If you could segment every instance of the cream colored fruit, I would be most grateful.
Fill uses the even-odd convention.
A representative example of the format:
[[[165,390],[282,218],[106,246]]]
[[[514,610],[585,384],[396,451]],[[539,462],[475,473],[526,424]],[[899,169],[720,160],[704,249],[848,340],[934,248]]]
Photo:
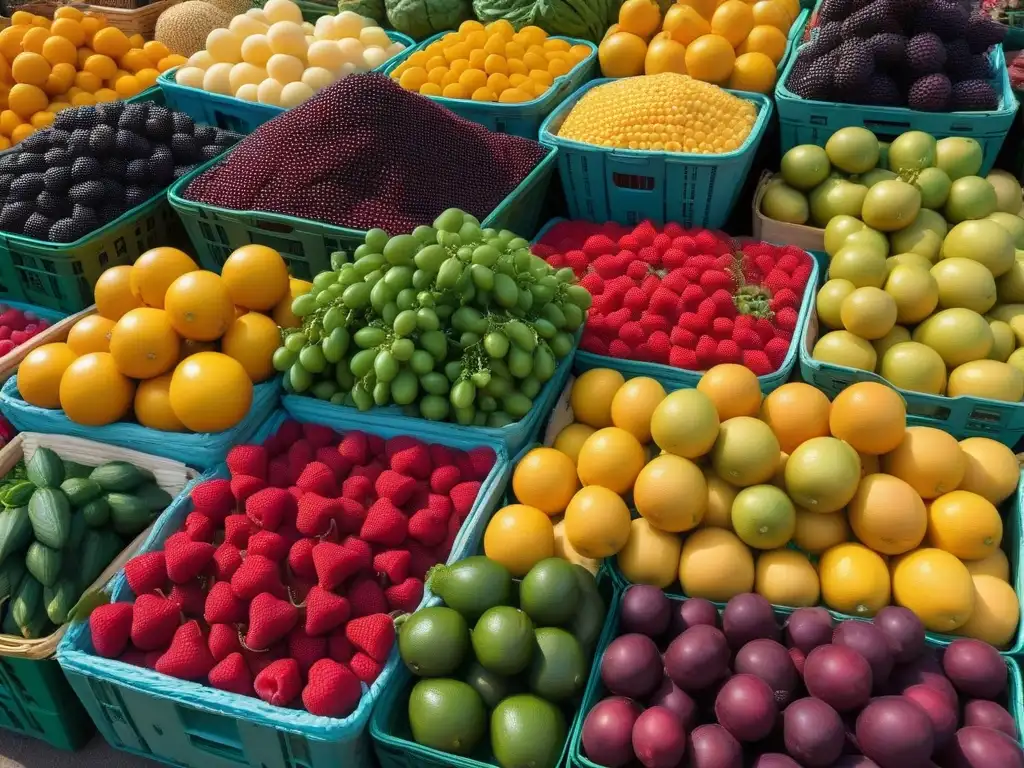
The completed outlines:
[[[891,331],[897,320],[897,305],[893,296],[880,288],[870,287],[863,287],[857,289],[844,299],[840,308],[840,318],[846,330],[863,339],[872,340],[881,338]]]
[[[792,541],[798,548],[810,554],[820,554],[830,548],[847,541],[851,533],[845,510],[826,514],[796,508],[796,524]]]
[[[713,402],[707,395],[695,389],[681,389],[668,394],[655,410],[651,420],[651,432],[653,440],[663,451],[694,460],[708,453],[719,437],[720,421]]]
[[[763,552],[759,555],[756,563],[754,591],[764,597],[772,604],[793,607],[806,607],[818,604],[820,596],[820,586],[818,576],[813,566],[804,554],[790,549],[777,549]]]
[[[888,555],[902,554],[920,545],[928,528],[928,515],[924,504],[917,492],[907,483],[896,477],[884,474],[872,474],[862,480],[848,508],[848,517],[851,528],[859,540],[877,552]]]
[[[907,428],[902,442],[891,452],[883,458],[883,468],[886,473],[896,476],[910,484],[924,500],[933,499],[958,487],[965,473],[966,461],[957,441],[946,432],[930,427],[915,426]]]
[[[1017,632],[1020,619],[1020,605],[1018,597],[1011,586],[1004,581],[991,576],[981,575],[973,575],[972,579],[975,591],[974,608],[968,620],[956,630],[956,634],[977,639],[1003,649],[1010,645]]]
[[[737,494],[737,489],[722,479],[710,469],[705,468],[703,472],[708,491],[707,498],[707,507],[701,523],[702,527],[715,527],[732,530],[731,515],[731,508]]]
[[[856,287],[851,281],[840,278],[834,278],[827,281],[818,292],[816,299],[816,306],[819,322],[831,329],[842,329],[843,325],[840,312],[841,306],[846,297],[853,293]]]
[[[857,490],[861,475],[860,457],[850,445],[833,437],[817,437],[803,443],[795,449],[786,462],[785,475],[785,489],[795,505],[814,512],[828,513],[840,510],[850,502]]]
[[[1003,535],[1002,519],[994,506],[981,496],[967,491],[957,490],[934,499],[928,509],[928,540],[931,545],[949,552],[962,560],[978,560],[989,556],[999,549]]]
[[[655,458],[647,464],[637,477],[633,490],[633,502],[637,512],[654,526],[665,531],[678,533],[691,530],[701,523],[707,508],[708,490],[703,473],[692,461],[670,454],[665,454]]]
[[[753,558],[750,551],[734,533],[718,528],[702,528],[690,534],[683,545],[679,561],[678,575],[684,594],[690,597],[701,597],[713,601],[724,602],[739,594],[752,591],[755,579],[755,568]]]
[[[819,361],[861,370],[874,371],[877,363],[877,354],[870,342],[855,335],[845,330],[836,330],[823,335],[815,344],[812,351],[812,358]]]
[[[1024,374],[1014,366],[996,360],[984,359],[961,364],[950,373],[947,385],[947,396],[952,397],[966,396],[1015,403],[1024,399]]]
[[[950,633],[965,624],[973,611],[975,602],[975,590],[971,575],[964,564],[950,553],[934,548],[923,548],[906,553],[893,568],[893,599],[895,603],[911,610],[919,617],[927,630],[942,633]]]
[[[735,417],[722,423],[711,453],[711,464],[717,474],[731,484],[742,487],[769,482],[775,473],[779,463],[781,450],[777,439],[769,426],[757,419],[750,417]]]
[[[935,349],[942,357],[947,366],[952,368],[973,360],[985,359],[991,351],[994,341],[992,331],[987,321],[975,311],[964,308],[952,308],[940,311],[932,315],[917,326],[912,335],[913,339]]]
[[[1006,446],[992,439],[981,437],[973,437],[962,440],[959,444],[965,458],[965,471],[959,487],[961,490],[970,491],[985,498],[994,505],[999,505],[1013,494],[1017,487],[1020,474],[1019,462],[1012,450]]]
[[[947,382],[947,370],[941,356],[933,349],[917,342],[907,340],[896,344],[889,348],[880,359],[879,374],[895,387],[914,392],[937,395],[945,393]]]
[[[631,583],[652,585],[663,589],[668,587],[678,578],[680,565],[681,541],[678,535],[661,531],[654,528],[643,518],[638,518],[631,521],[629,538],[616,557],[617,564],[624,577]]]
[[[582,566],[595,575],[600,568],[601,560],[587,558],[578,553],[572,546],[565,533],[565,523],[564,518],[554,526],[554,556],[568,561],[574,564]]]
[[[911,341],[911,336],[910,332],[906,327],[899,325],[895,325],[891,330],[882,337],[872,341],[872,346],[875,350],[877,355],[877,360],[880,365],[889,349],[897,344]]]
[[[572,548],[585,558],[600,559],[617,554],[625,545],[630,535],[630,513],[621,497],[616,493],[600,486],[588,486],[576,492],[565,511],[565,531]]]
[[[897,262],[890,272],[885,284],[885,292],[893,297],[897,310],[896,322],[914,325],[921,321],[933,312],[939,300],[939,289],[934,277],[929,273],[928,268],[919,268]],[[926,264],[931,265],[924,257],[920,257]]]
[[[882,607],[889,604],[891,595],[889,572],[885,562],[880,555],[859,543],[842,543],[824,552],[819,559],[818,572],[821,585],[822,599],[826,606],[841,613],[864,617],[874,616]]]
[[[973,576],[980,575],[984,575],[991,576],[1009,582],[1010,578],[1010,568],[1008,559],[1006,553],[1001,549],[997,549],[992,554],[985,558],[980,560],[967,560],[963,562]]]
[[[989,354],[989,359],[997,360],[1005,363],[1015,349],[1017,344],[1015,335],[1012,328],[1008,323],[997,320],[990,320],[989,323],[993,336],[993,344],[992,349]]]

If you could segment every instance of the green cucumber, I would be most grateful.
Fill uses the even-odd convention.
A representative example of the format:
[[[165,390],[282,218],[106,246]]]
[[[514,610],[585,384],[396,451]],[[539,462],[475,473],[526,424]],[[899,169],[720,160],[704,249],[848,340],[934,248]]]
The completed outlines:
[[[76,462],[64,459],[63,463],[65,475],[65,479],[72,478],[88,478],[93,468]]]
[[[91,472],[89,478],[97,483],[107,493],[113,492],[124,493],[131,491],[149,480],[151,475],[140,470],[130,463],[121,461],[111,461],[97,467]]]
[[[28,513],[36,540],[54,549],[62,549],[67,542],[70,534],[71,510],[70,504],[63,492],[56,488],[39,488],[33,493],[28,506]]]
[[[64,492],[73,508],[77,509],[100,497],[104,493],[104,489],[96,482],[87,478],[68,478],[60,485],[60,489]]]
[[[26,480],[7,487],[0,496],[0,503],[9,508],[14,507],[23,507],[27,504],[36,487],[32,482]]]
[[[12,554],[23,550],[31,541],[33,537],[33,531],[27,507],[19,507],[0,510],[0,565]]]
[[[145,483],[134,491],[132,495],[136,496],[139,500],[143,502],[151,512],[160,513],[169,506],[173,500],[172,496],[167,492],[154,483]]]
[[[15,593],[19,584],[25,573],[24,560],[20,557],[11,557],[4,562],[0,567],[0,607]]]
[[[103,497],[110,506],[112,526],[116,532],[128,536],[134,536],[146,529],[156,516],[142,500],[133,495],[122,493],[108,493]]]
[[[44,588],[43,599],[48,618],[55,625],[62,625],[67,619],[69,611],[73,608],[79,596],[78,584],[73,579],[64,578],[51,587]]]
[[[14,622],[23,637],[30,638],[35,634],[40,614],[45,619],[45,610],[42,604],[42,584],[30,575],[25,575],[20,582],[18,587],[11,599],[10,612]]]
[[[89,527],[96,528],[106,525],[110,519],[111,508],[105,498],[98,498],[90,502],[81,508],[78,513],[84,520]]]
[[[45,587],[53,586],[58,580],[61,570],[63,559],[61,551],[52,549],[36,541],[29,546],[25,556],[25,566],[29,573]]]
[[[125,545],[119,536],[107,527],[103,529],[91,529],[86,532],[81,547],[81,557],[79,562],[80,576],[80,583],[86,588],[96,580],[123,549]]]
[[[64,549],[74,551],[78,549],[81,544],[86,531],[89,527],[88,521],[84,515],[84,511],[77,512],[71,515],[70,532]]]
[[[52,450],[44,447],[38,447],[26,466],[28,480],[39,488],[57,488],[63,481],[65,476],[63,463],[60,457]]]

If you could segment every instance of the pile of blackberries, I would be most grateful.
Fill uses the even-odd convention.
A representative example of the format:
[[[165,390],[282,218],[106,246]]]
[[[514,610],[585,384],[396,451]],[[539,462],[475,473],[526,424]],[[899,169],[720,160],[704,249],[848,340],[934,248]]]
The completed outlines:
[[[113,102],[60,111],[51,127],[31,135],[0,157],[0,230],[58,244],[72,242],[91,233],[162,192],[177,179],[226,151],[239,137],[210,126],[196,125],[188,115],[148,102],[133,103]]]

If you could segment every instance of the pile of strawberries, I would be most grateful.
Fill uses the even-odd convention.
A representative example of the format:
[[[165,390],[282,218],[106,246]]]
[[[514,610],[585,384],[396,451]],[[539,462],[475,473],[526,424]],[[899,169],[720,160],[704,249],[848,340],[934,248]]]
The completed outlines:
[[[583,350],[622,359],[665,364],[685,370],[702,371],[721,363],[741,363],[760,376],[777,371],[787,355],[812,267],[812,258],[800,248],[755,242],[740,245],[721,233],[669,224],[659,229],[648,220],[630,230],[615,223],[599,224],[583,221],[566,221],[555,224],[532,250],[554,267],[570,267],[593,297],[580,345]]]
[[[48,321],[41,318],[32,311],[23,311],[0,302],[0,356],[6,355],[51,325]]]
[[[97,654],[285,707],[301,705],[313,715],[344,717],[357,708],[363,684],[370,686],[381,673],[395,642],[393,616],[414,611],[423,599],[425,575],[432,566],[447,560],[455,539],[497,457],[486,446],[465,452],[407,437],[382,438],[354,430],[340,436],[327,427],[288,421],[265,444],[234,447],[226,458],[231,479],[211,479],[194,487],[184,529],[168,537],[162,550],[139,555],[126,564],[125,575],[136,601],[99,606],[90,616],[92,643]]]

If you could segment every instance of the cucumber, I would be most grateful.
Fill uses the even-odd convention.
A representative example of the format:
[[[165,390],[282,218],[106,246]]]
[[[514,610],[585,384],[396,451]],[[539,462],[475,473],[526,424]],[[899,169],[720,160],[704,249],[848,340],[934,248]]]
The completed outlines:
[[[141,485],[149,479],[148,473],[144,473],[130,463],[121,461],[111,461],[97,467],[90,473],[89,478],[97,483],[107,493],[114,492],[123,493],[131,491]]]
[[[30,575],[25,575],[20,582],[18,587],[11,599],[10,612],[14,622],[23,637],[30,638],[35,634],[40,615],[45,619],[45,610],[42,604],[42,584]]]
[[[151,512],[161,512],[169,506],[173,500],[172,496],[154,483],[145,483],[134,491],[133,495],[143,502]]]
[[[78,600],[78,586],[74,579],[64,578],[51,587],[44,588],[43,599],[47,616],[52,623],[59,626],[67,621],[68,613]]]
[[[57,488],[63,481],[65,476],[63,463],[60,457],[50,449],[39,446],[26,466],[28,480],[39,488]]]
[[[36,540],[54,549],[62,549],[67,542],[70,534],[71,512],[70,504],[63,492],[56,488],[39,488],[33,493],[28,506],[28,513]]]
[[[64,492],[73,508],[77,509],[100,497],[104,492],[103,488],[93,480],[86,478],[68,478],[60,485],[60,489]]]
[[[103,498],[97,498],[81,508],[78,513],[84,520],[89,527],[97,528],[105,525],[109,522],[111,510],[108,502]]]
[[[57,582],[60,575],[63,559],[61,551],[55,550],[37,542],[33,542],[29,547],[25,556],[25,566],[29,573],[45,587],[53,586]]]
[[[25,573],[24,563],[22,557],[11,557],[2,565],[0,565],[0,608],[15,592],[19,584]]]
[[[0,497],[0,502],[6,507],[21,507],[26,506],[30,498],[36,487],[32,482],[26,480],[7,487]]]
[[[142,500],[133,495],[122,493],[107,493],[103,498],[110,505],[112,526],[116,532],[128,536],[134,536],[146,529],[156,516]]]
[[[107,527],[103,529],[91,529],[86,532],[81,548],[80,571],[80,583],[86,588],[94,582],[125,546],[120,537]]]
[[[82,464],[64,459],[63,463],[65,475],[65,479],[72,478],[88,478],[93,468]]]
[[[23,550],[31,541],[33,537],[32,525],[29,519],[27,507],[19,507],[8,509],[0,510],[0,565],[12,554]]]
[[[86,531],[89,527],[88,522],[83,511],[71,514],[70,531],[65,549],[74,551],[78,549],[81,544]]]

